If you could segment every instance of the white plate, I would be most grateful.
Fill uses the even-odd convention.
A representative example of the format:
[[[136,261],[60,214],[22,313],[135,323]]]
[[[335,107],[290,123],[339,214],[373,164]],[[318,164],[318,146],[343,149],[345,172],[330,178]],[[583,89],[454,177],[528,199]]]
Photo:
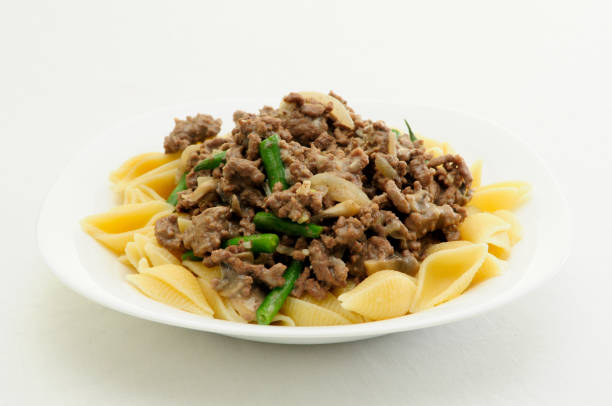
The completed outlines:
[[[525,228],[525,238],[514,247],[507,272],[472,289],[456,299],[424,312],[384,321],[345,326],[321,327],[283,327],[247,325],[200,317],[154,302],[139,293],[125,281],[124,276],[129,270],[117,262],[116,257],[83,232],[77,222],[85,216],[106,210],[115,204],[107,175],[128,158],[139,153],[162,150],[163,138],[173,127],[173,118],[202,112],[223,118],[225,132],[231,130],[233,110],[256,111],[263,103],[255,101],[224,101],[186,105],[147,114],[125,122],[105,132],[72,160],[50,192],[41,210],[38,226],[38,239],[41,252],[54,273],[67,285],[84,296],[107,307],[138,317],[162,323],[257,341],[281,343],[328,343],[358,340],[392,333],[424,328],[463,319],[491,309],[515,298],[547,280],[562,265],[569,252],[570,229],[569,208],[552,174],[529,147],[505,130],[487,121],[452,111],[421,107],[370,102],[356,102],[351,105],[364,117],[385,120],[388,124],[401,128],[402,119],[406,117],[416,131],[426,137],[449,142],[470,163],[477,159],[484,159],[484,183],[515,179],[529,181],[533,186],[533,198],[517,213]]]

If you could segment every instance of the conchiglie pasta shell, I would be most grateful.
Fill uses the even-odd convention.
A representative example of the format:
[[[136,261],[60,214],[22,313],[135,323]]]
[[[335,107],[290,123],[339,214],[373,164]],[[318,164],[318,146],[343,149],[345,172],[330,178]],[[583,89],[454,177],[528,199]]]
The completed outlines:
[[[295,322],[289,317],[283,314],[279,313],[277,313],[273,318],[270,324],[273,325],[292,327],[296,326]]]
[[[117,254],[122,254],[124,251],[128,242],[132,241],[136,232],[144,234],[153,232],[152,227],[147,227],[150,220],[157,215],[165,215],[171,212],[172,206],[162,201],[151,201],[146,203],[133,204],[120,206],[113,208],[107,212],[86,217],[81,221],[81,225],[84,231]]]
[[[451,249],[468,246],[473,244],[472,242],[463,240],[458,240],[454,241],[451,241],[434,244],[429,246],[425,251],[425,257],[426,257],[440,251],[444,250]]]
[[[472,189],[477,189],[481,186],[482,178],[483,161],[482,160],[478,160],[474,162],[470,168],[470,171],[473,179],[471,185]]]
[[[500,187],[512,187],[517,189],[521,195],[525,195],[531,193],[531,186],[528,182],[520,181],[502,181],[482,186],[478,189],[481,190],[496,189]]]
[[[213,310],[215,317],[219,319],[241,323],[246,323],[246,320],[239,315],[233,307],[229,306],[212,286],[208,280],[198,277],[197,280],[208,303]]]
[[[150,265],[147,259],[143,257],[138,262],[137,267],[136,267],[138,272],[141,273],[146,269],[150,268]]]
[[[501,231],[492,235],[487,241],[489,245],[489,252],[494,255],[501,259],[508,259],[510,255],[511,251],[511,245],[509,235],[509,230],[507,231]]]
[[[147,257],[150,262],[153,266],[157,266],[167,264],[173,264],[177,265],[181,263],[175,256],[166,249],[154,243],[150,242],[144,246],[144,250]]]
[[[139,249],[138,245],[133,241],[126,243],[125,250],[125,255],[130,264],[135,268],[133,269],[138,269],[139,260],[144,259],[146,262],[146,258],[143,258],[143,253]]]
[[[502,273],[506,266],[506,262],[497,258],[493,254],[488,253],[485,258],[482,264],[474,276],[471,282],[470,287],[474,286],[484,281],[499,275]]]
[[[194,274],[210,283],[215,279],[220,279],[222,276],[220,266],[210,267],[205,266],[201,262],[193,261],[182,261],[183,266],[192,271]]]
[[[410,311],[415,312],[425,310],[452,299],[464,292],[470,284],[474,276],[486,258],[487,244],[475,244],[471,245],[438,251],[427,257],[421,265],[418,275],[417,290]]]
[[[444,155],[444,152],[442,148],[435,146],[426,150],[426,152],[430,153],[434,158]]]
[[[483,281],[498,275],[501,274],[505,266],[505,262],[488,253],[485,259],[472,280],[470,286],[474,286]],[[432,245],[426,250],[425,255],[428,256],[440,251],[448,249],[451,249],[473,245],[473,243],[467,241],[460,240],[456,241],[445,242]]]
[[[460,234],[462,239],[468,241],[475,243],[488,243],[491,238],[498,233],[510,230],[511,225],[500,218],[492,214],[483,212],[468,216],[459,227]]]
[[[153,190],[157,194],[163,198],[166,199],[175,187],[177,182],[178,166],[178,161],[173,161],[151,171],[145,173],[127,182],[118,183],[116,186],[116,191],[122,191],[129,187],[135,187],[146,186]]]
[[[126,161],[115,171],[111,172],[110,177],[111,182],[116,183],[122,181],[128,181],[137,177],[158,167],[178,159],[179,154],[166,154],[155,152],[151,152],[138,155]]]
[[[510,244],[513,245],[522,239],[524,231],[523,232],[523,227],[515,215],[511,212],[507,210],[499,210],[493,213],[493,214],[499,217],[510,225],[510,229],[508,233],[510,240]]]
[[[168,284],[152,276],[142,273],[138,274],[131,274],[126,276],[126,279],[138,288],[143,293],[147,296],[156,301],[191,313],[198,314],[210,317],[211,313],[206,312],[196,305],[192,301]]]
[[[126,204],[143,203],[152,200],[149,196],[142,192],[141,188],[135,187],[127,187],[124,191],[123,203]]]
[[[108,248],[118,255],[125,251],[126,245],[133,240],[133,236],[135,232],[144,232],[148,228],[144,228],[132,231],[128,231],[121,233],[111,234],[103,232],[91,225],[82,223],[81,225],[83,230],[90,235],[100,243]]]
[[[362,315],[353,312],[348,310],[343,307],[338,300],[332,293],[328,293],[326,297],[322,300],[316,299],[308,295],[304,295],[301,299],[325,308],[339,314],[343,317],[347,319],[352,323],[361,323],[365,321]]]
[[[125,254],[121,255],[116,259],[120,262],[120,263],[126,266],[132,266],[132,265]]]
[[[141,270],[142,273],[156,278],[172,287],[190,300],[205,313],[213,314],[213,310],[208,303],[205,298],[199,283],[193,274],[183,267],[179,265],[167,264]]]
[[[325,308],[303,300],[292,297],[288,297],[281,308],[281,312],[289,317],[295,322],[296,326],[320,326],[341,325],[350,324],[350,321],[337,313]]]
[[[348,310],[358,313],[371,320],[380,320],[405,315],[408,311],[413,300],[416,289],[416,285],[413,278],[401,272],[389,270],[383,270],[370,275],[352,290],[341,295],[338,299],[343,307]]]
[[[531,187],[527,182],[513,181],[507,181],[488,185],[482,186],[475,191],[469,204],[477,207],[484,211],[493,212],[499,210],[511,210],[515,209],[525,202],[530,196]]]
[[[144,227],[153,216],[161,212],[171,212],[172,206],[165,202],[159,201],[152,201],[144,203],[133,204],[118,206],[111,209],[107,212],[86,217],[81,222],[94,227],[105,233],[122,233],[128,231],[133,231]]]

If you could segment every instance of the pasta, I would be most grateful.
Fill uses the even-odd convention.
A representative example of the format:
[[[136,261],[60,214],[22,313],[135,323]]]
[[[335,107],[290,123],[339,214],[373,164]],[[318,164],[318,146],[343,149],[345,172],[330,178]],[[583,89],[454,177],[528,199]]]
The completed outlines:
[[[412,313],[428,309],[439,304],[455,298],[465,291],[485,260],[487,252],[487,244],[471,244],[466,246],[442,250],[429,255],[423,262],[419,271],[416,292],[410,307]]]
[[[511,248],[509,234],[508,234],[512,226],[499,217],[489,213],[483,212],[468,216],[460,226],[459,229],[462,239],[476,243],[488,243],[490,252],[502,259],[506,259],[509,257]]]
[[[298,299],[293,297],[288,297],[281,308],[281,312],[291,318],[297,326],[325,326],[349,324],[351,323],[348,319],[336,312],[307,300]]]
[[[383,270],[370,275],[352,290],[339,296],[339,300],[344,308],[351,310],[364,316],[372,320],[380,320],[404,315],[408,312],[416,289],[416,286],[413,278],[401,272],[389,270]]]
[[[243,324],[254,323],[291,327],[347,325],[404,316],[436,307],[505,272],[513,247],[524,237],[524,229],[514,211],[529,199],[532,187],[524,181],[506,181],[483,185],[483,161],[475,161],[470,168],[448,143],[415,135],[407,124],[409,133],[358,117],[338,96],[305,91],[286,96],[278,109],[265,108],[255,115],[237,111],[232,132],[220,137],[221,121],[205,114],[176,121],[174,129],[163,142],[166,153],[144,153],[130,159],[109,175],[120,205],[81,220],[83,230],[116,255],[119,261],[133,272],[125,276],[130,285],[152,300],[201,316]]]

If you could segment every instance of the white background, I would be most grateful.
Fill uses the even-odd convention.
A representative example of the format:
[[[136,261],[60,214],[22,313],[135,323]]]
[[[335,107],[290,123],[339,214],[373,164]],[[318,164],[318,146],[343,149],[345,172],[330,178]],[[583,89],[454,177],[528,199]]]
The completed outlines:
[[[612,405],[612,319],[611,214],[612,26],[607,2],[574,1],[456,2],[263,2],[106,2],[2,2],[0,9],[0,168],[1,194],[0,367],[0,405],[215,404],[319,404]],[[35,237],[36,216],[44,196],[67,161],[99,131],[135,114],[188,101],[224,97],[280,97],[290,90],[335,90],[346,98],[370,98],[455,108],[494,119],[530,142],[552,167],[569,199],[574,216],[573,251],[565,266],[552,281],[517,301],[485,315],[449,325],[354,343],[311,347],[258,344],[151,323],[108,310],[73,293],[59,283],[38,255]]]

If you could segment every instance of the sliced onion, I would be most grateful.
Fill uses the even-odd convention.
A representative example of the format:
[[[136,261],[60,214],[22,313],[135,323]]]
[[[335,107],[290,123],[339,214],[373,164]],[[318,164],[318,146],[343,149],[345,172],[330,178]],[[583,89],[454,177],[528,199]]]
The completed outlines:
[[[347,217],[353,216],[357,214],[360,210],[360,206],[352,200],[346,200],[320,212],[311,218],[311,221],[317,222],[323,219],[342,216]]]
[[[397,171],[393,168],[386,158],[385,158],[380,154],[376,154],[375,163],[376,170],[383,174],[386,178],[393,179],[398,177]]]
[[[327,172],[325,172],[313,176],[310,180],[313,188],[319,190],[324,190],[321,188],[327,188],[327,193],[330,198],[338,202],[343,202],[351,199],[361,207],[365,207],[372,203],[370,199],[360,187],[349,181]]]

